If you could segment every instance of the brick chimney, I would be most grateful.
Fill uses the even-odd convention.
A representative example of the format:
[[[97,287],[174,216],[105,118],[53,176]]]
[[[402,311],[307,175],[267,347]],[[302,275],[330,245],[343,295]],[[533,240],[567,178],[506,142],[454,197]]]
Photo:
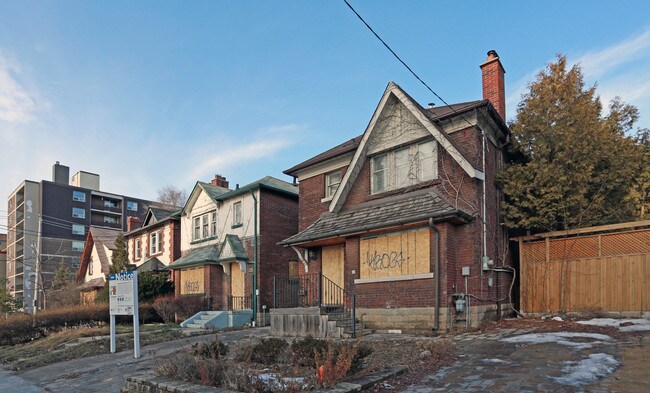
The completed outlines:
[[[487,60],[480,67],[482,71],[482,81],[483,99],[491,100],[490,101],[504,121],[506,120],[505,84],[504,81],[505,70],[500,62],[498,54],[495,50],[490,50],[487,54]]]
[[[140,218],[133,216],[129,216],[127,220],[127,232],[129,232],[138,228],[142,226],[142,221]]]
[[[214,179],[211,182],[213,185],[225,188],[228,188],[229,184],[225,177],[219,174],[216,174]]]

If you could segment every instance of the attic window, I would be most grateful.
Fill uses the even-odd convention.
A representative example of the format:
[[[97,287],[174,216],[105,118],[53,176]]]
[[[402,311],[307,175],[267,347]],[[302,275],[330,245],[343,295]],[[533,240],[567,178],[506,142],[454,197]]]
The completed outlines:
[[[437,178],[437,154],[435,141],[426,141],[428,142],[417,143],[372,157],[371,162],[371,171],[372,193],[374,194],[386,191],[410,186]]]

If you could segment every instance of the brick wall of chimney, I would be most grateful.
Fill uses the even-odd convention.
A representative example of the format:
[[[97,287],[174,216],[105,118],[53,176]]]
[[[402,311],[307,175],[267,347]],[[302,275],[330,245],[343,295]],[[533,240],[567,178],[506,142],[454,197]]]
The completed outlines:
[[[482,72],[482,81],[483,99],[486,99],[490,101],[504,121],[506,120],[505,84],[505,70],[500,62],[499,57],[496,51],[489,50],[486,62],[480,65]]]
[[[142,221],[139,217],[129,216],[127,220],[127,232],[129,232],[138,228],[141,227]]]
[[[229,183],[224,176],[223,176],[217,174],[213,180],[211,182],[213,185],[225,188],[229,188]]]

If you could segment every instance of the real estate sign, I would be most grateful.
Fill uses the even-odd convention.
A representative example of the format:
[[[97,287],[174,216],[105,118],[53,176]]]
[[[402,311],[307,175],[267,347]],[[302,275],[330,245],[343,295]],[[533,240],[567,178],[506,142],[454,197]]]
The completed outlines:
[[[116,338],[115,315],[133,315],[134,351],[134,357],[139,359],[140,355],[139,324],[138,305],[138,280],[137,271],[130,271],[109,275],[109,303],[110,317],[111,339],[110,345],[111,353],[116,352]]]

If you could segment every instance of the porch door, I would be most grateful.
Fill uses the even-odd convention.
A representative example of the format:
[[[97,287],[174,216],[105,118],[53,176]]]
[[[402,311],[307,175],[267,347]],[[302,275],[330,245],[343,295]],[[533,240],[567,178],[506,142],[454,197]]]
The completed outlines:
[[[230,269],[231,275],[231,285],[232,307],[234,309],[241,309],[250,308],[249,302],[246,302],[244,297],[245,293],[245,273],[241,271],[240,266],[238,262],[233,262]]]
[[[323,294],[322,303],[331,305],[338,304],[343,304],[343,294],[340,288],[344,288],[344,258],[345,246],[342,244],[339,245],[329,246],[322,248],[322,274],[325,278],[322,284]]]

